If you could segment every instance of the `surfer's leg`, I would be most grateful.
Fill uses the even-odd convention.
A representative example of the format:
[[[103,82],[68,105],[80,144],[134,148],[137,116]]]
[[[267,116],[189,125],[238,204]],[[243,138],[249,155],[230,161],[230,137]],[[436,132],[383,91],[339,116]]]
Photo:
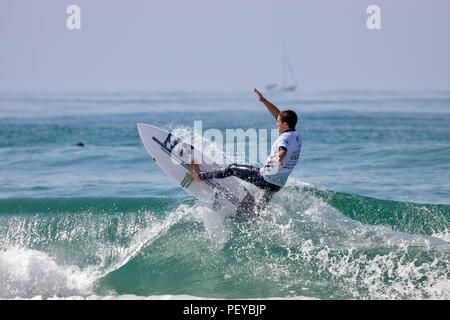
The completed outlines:
[[[259,188],[264,190],[277,191],[281,188],[280,187],[270,183],[266,181],[260,173],[260,169],[257,167],[249,165],[232,165],[229,170],[232,171],[232,175],[237,177],[254,185]]]
[[[272,198],[273,196],[277,191],[271,191],[273,190],[266,189],[263,194],[258,201],[255,207],[257,212],[259,213],[260,211],[265,209],[265,208]]]
[[[231,166],[226,166],[220,168],[207,171],[203,171],[199,172],[200,179],[203,180],[218,179],[222,179],[228,177],[232,175],[232,171],[228,168]]]
[[[237,164],[232,164],[218,169],[203,172],[199,172],[199,176],[201,180],[216,179],[222,179],[227,177],[234,176],[252,184],[262,189],[271,189],[271,184],[266,181],[259,172],[259,168],[254,166],[249,165]]]
[[[253,212],[256,205],[255,197],[249,191],[245,189],[246,195],[242,200],[239,205],[236,212],[238,215]]]
[[[280,190],[279,186],[272,184],[266,181],[259,171],[259,168],[254,166],[243,164],[234,164],[236,163],[217,169],[206,171],[199,171],[198,175],[201,180],[217,179],[221,179],[233,176],[245,181],[249,182],[254,185],[261,189],[265,190],[276,191]]]
[[[207,171],[199,172],[199,175],[202,180],[217,179],[221,179],[232,176],[235,176],[242,179],[247,181],[255,175],[254,170],[258,168],[248,165],[232,164],[220,168]]]
[[[216,179],[222,179],[228,177],[233,176],[237,177],[258,187],[262,189],[276,190],[276,191],[280,190],[278,186],[268,183],[263,177],[260,173],[259,168],[255,166],[240,164],[233,164],[217,169],[201,172],[197,173],[201,180]]]
[[[216,179],[220,179],[232,176],[234,176],[251,183],[264,191],[262,196],[258,201],[255,207],[256,211],[258,212],[264,209],[270,201],[275,193],[279,191],[281,187],[270,183],[266,181],[260,173],[259,168],[251,165],[232,164],[227,166],[217,169],[201,172],[199,172],[199,176],[201,180]],[[254,203],[250,205],[253,207]]]

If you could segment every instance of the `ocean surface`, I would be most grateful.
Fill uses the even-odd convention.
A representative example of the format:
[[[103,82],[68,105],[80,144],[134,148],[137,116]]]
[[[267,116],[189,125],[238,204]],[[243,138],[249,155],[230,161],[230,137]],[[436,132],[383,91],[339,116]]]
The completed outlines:
[[[237,219],[212,210],[208,205],[193,198],[160,170],[150,158],[139,138],[136,123],[143,122],[181,133],[192,132],[195,121],[202,121],[203,129],[273,129],[276,123],[252,92],[77,92],[63,93],[41,92],[0,92],[0,299],[60,299],[169,299],[188,298],[263,299],[267,298],[302,299],[450,299],[450,92],[347,91],[271,93],[266,96],[281,108],[297,110],[303,143],[300,160],[288,182],[257,219]],[[251,163],[244,153],[236,155],[236,161]],[[248,152],[259,146],[246,142]],[[204,141],[217,148],[214,141]],[[256,159],[259,166],[266,159]]]

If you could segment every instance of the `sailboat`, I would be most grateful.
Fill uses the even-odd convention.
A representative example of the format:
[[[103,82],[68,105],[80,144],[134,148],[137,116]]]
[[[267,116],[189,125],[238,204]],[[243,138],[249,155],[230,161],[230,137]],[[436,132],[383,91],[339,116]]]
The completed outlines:
[[[283,43],[282,48],[282,75],[280,83],[275,83],[267,85],[266,89],[270,91],[295,91],[297,87],[297,82],[295,76],[285,45]]]

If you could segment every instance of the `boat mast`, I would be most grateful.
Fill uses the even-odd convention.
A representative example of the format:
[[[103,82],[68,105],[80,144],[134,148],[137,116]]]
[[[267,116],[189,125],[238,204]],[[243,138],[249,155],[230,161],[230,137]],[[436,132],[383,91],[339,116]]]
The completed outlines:
[[[282,45],[283,51],[284,62],[283,65],[283,81],[282,85],[284,86],[284,81],[285,73],[289,72],[291,76],[293,81],[293,85],[297,86],[297,83],[294,71],[290,62],[289,56],[286,49],[284,42]]]

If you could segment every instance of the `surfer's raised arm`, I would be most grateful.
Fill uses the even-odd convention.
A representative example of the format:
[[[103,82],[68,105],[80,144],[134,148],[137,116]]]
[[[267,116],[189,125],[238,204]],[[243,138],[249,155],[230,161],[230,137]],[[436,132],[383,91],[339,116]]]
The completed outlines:
[[[266,107],[273,116],[276,120],[277,119],[280,112],[280,111],[274,104],[269,101],[268,101],[255,87],[254,92],[258,95],[259,101],[263,102]]]

